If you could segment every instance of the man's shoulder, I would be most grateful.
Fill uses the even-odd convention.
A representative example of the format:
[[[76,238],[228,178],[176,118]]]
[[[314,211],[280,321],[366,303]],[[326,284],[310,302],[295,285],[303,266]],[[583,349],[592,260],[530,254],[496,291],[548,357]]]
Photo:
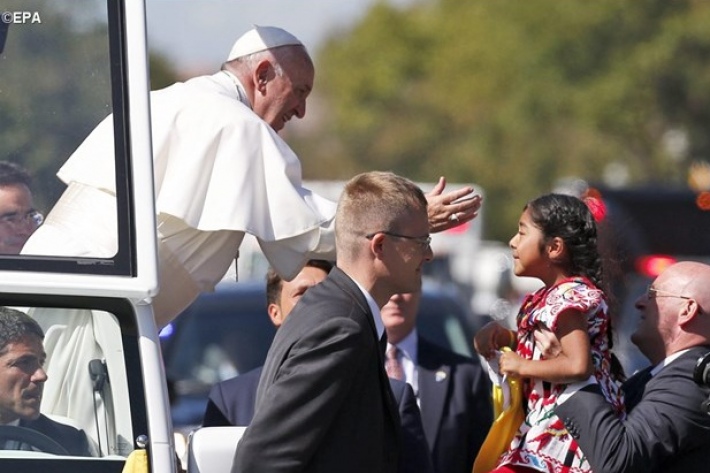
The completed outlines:
[[[24,421],[20,425],[31,428],[36,430],[49,431],[65,434],[80,434],[82,431],[70,425],[65,424],[50,418],[42,413],[36,420]]]
[[[467,356],[437,344],[421,336],[418,337],[418,352],[420,360],[428,360],[437,361],[441,363],[450,364],[463,365],[480,366],[480,362],[477,357]]]
[[[212,388],[210,393],[210,397],[219,392],[234,392],[243,389],[248,386],[250,387],[258,384],[264,366],[261,366],[228,379],[216,383]]]
[[[20,425],[40,432],[56,441],[67,449],[70,454],[87,456],[91,455],[89,448],[89,443],[87,435],[84,431],[74,427],[52,419],[42,413],[37,419],[29,421],[21,421]]]
[[[326,278],[318,284],[307,291],[296,306],[292,314],[289,318],[298,311],[313,313],[314,309],[318,312],[321,307],[331,316],[345,316],[345,314],[334,312],[330,310],[334,305],[345,308],[349,311],[368,312],[369,310],[365,297],[359,289],[356,283],[341,270],[337,268],[333,268]]]
[[[179,110],[182,118],[188,117],[193,109],[201,120],[221,121],[226,125],[238,125],[242,127],[246,124],[250,124],[256,127],[263,127],[267,131],[271,129],[251,108],[240,101],[237,95],[215,85],[212,80],[212,76],[200,76],[183,83],[176,83],[170,86],[151,93],[151,104],[157,115],[164,111]],[[209,114],[204,113],[206,109],[210,110]]]

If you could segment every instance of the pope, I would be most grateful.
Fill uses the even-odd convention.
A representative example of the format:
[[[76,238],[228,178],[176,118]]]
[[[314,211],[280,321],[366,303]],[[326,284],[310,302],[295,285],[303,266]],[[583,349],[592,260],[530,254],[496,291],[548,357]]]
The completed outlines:
[[[312,59],[301,41],[281,28],[257,25],[236,41],[219,73],[198,77],[151,93],[152,135],[156,200],[160,293],[152,300],[157,327],[165,326],[202,292],[211,291],[234,259],[246,232],[255,236],[272,267],[287,281],[297,274],[308,259],[335,259],[333,228],[335,204],[302,187],[300,160],[278,134],[289,120],[306,116],[306,101],[313,88],[315,73]],[[27,243],[22,253],[87,257],[112,257],[117,251],[113,119],[110,115],[89,135],[57,173],[68,186],[44,222]],[[480,198],[455,202],[474,190],[468,187],[444,194],[445,180],[441,177],[437,186],[428,194],[430,231],[440,231],[473,219],[481,206]]]

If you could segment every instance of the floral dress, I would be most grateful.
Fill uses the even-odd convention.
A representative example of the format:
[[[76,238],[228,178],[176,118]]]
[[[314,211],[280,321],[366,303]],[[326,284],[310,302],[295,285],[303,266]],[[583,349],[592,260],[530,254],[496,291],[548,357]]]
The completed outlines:
[[[609,321],[607,304],[604,293],[585,277],[570,278],[550,287],[545,287],[526,297],[517,316],[518,330],[517,353],[525,359],[538,360],[543,359],[542,353],[536,348],[533,334],[536,324],[542,324],[555,332],[559,313],[572,309],[586,314],[595,377],[604,395],[622,418],[623,404],[619,388],[610,375],[611,361],[607,335]],[[525,421],[521,425],[508,450],[501,456],[498,465],[510,464],[523,466],[544,472],[569,472],[574,473],[591,472],[591,467],[577,443],[567,431],[563,423],[554,413],[559,397],[568,384],[557,384],[535,379],[526,379],[524,383],[524,395],[527,400]]]

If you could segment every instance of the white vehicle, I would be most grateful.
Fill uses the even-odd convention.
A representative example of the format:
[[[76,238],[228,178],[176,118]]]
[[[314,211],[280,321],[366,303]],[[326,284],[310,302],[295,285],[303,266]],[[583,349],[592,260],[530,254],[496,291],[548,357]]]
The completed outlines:
[[[5,0],[0,17],[0,158],[20,162],[34,174],[33,191],[36,207],[48,212],[63,189],[54,174],[99,121],[113,112],[118,249],[111,258],[88,255],[0,255],[0,305],[16,307],[35,317],[44,329],[48,376],[40,411],[49,418],[85,431],[93,445],[93,457],[80,457],[59,453],[38,435],[22,438],[38,450],[0,450],[0,472],[121,472],[133,450],[146,448],[150,472],[169,473],[177,471],[176,459],[165,378],[150,299],[158,290],[149,109],[145,9],[143,0]],[[1,225],[15,225],[9,217],[0,215]],[[15,427],[5,438],[30,429]]]

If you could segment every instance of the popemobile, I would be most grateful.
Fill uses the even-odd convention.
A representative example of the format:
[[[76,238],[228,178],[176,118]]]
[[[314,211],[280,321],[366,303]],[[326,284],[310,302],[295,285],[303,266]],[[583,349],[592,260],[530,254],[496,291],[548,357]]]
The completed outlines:
[[[114,220],[118,244],[111,256],[86,254],[0,254],[0,305],[25,313],[37,321],[44,334],[45,365],[23,375],[28,381],[17,390],[27,406],[39,401],[44,431],[23,416],[0,427],[0,472],[178,472],[169,411],[168,395],[151,301],[158,291],[153,175],[151,154],[148,68],[145,9],[143,0],[6,0],[0,18],[0,159],[22,163],[32,174],[33,207],[16,217],[2,214],[0,224],[10,226],[41,224],[41,214],[51,209],[64,188],[55,175],[96,124],[113,113],[115,214],[107,217]],[[79,455],[67,448],[67,439],[53,433],[66,431],[83,439],[89,453]],[[0,372],[0,396],[9,396],[7,373]],[[87,222],[86,238],[92,238],[91,222]]]

